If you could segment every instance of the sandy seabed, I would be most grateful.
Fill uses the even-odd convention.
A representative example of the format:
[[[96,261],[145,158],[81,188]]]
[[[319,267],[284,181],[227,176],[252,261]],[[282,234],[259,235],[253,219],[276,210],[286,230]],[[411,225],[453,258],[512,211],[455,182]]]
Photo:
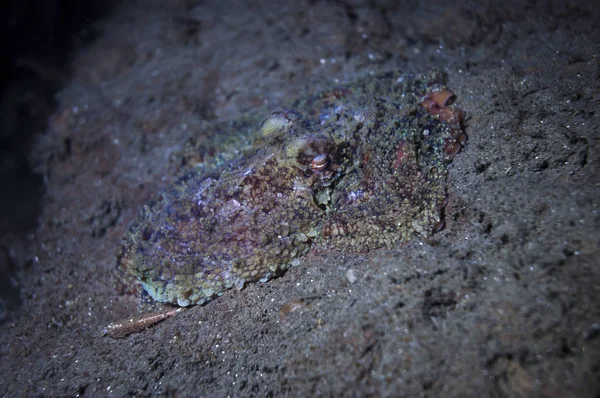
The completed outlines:
[[[370,1],[126,1],[98,26],[102,36],[74,57],[70,81],[58,95],[59,105],[45,134],[40,136],[31,159],[46,179],[46,194],[38,227],[31,239],[15,246],[22,305],[0,328],[0,396],[258,396],[596,397],[600,392],[600,175],[599,171],[600,15],[593,2],[462,1],[458,2]],[[232,119],[255,109],[276,109],[297,98],[373,73],[395,69],[418,72],[441,68],[466,115],[467,148],[450,165],[446,229],[431,238],[369,253],[311,253],[281,278],[229,292],[205,306],[195,307],[145,331],[119,340],[101,336],[104,325],[138,311],[138,298],[117,294],[110,279],[118,243],[142,205],[177,175],[176,153],[189,136],[207,131],[214,122]]]

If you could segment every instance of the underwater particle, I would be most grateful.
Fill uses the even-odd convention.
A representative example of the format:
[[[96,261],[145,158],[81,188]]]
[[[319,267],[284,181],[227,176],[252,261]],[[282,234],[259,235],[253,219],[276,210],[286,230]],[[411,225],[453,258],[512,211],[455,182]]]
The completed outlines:
[[[289,325],[292,314],[297,313],[301,313],[310,310],[311,306],[308,300],[299,298],[289,301],[280,308],[279,313],[279,321],[280,325],[285,326]]]
[[[357,282],[358,278],[354,269],[351,268],[347,270],[346,274],[346,278],[350,284],[353,284]]]
[[[223,149],[231,152],[240,151],[236,156],[220,155],[225,161],[206,162],[184,174],[143,208],[124,238],[117,260],[118,275],[131,277],[156,301],[184,306],[206,303],[233,287],[241,288],[248,282],[266,281],[298,263],[300,258],[313,248],[359,252],[390,247],[417,237],[427,237],[443,227],[443,211],[446,201],[447,164],[463,147],[466,137],[462,129],[464,113],[452,103],[456,96],[444,86],[442,76],[436,72],[419,75],[405,75],[398,72],[390,72],[369,77],[294,103],[290,111],[275,112],[251,129],[233,129],[224,142],[254,141],[253,145]],[[216,126],[215,131],[224,131],[223,126]]]
[[[302,299],[293,299],[285,304],[280,308],[279,313],[280,320],[290,313],[292,313],[300,310],[304,310],[309,308],[308,304]]]

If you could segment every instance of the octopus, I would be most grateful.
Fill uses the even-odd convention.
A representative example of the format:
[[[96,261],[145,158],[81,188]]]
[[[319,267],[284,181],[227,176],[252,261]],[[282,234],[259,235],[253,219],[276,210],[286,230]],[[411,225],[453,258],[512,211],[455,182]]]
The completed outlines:
[[[268,280],[299,264],[302,257],[312,250],[363,252],[392,247],[416,238],[425,238],[443,228],[447,193],[446,183],[449,163],[465,144],[466,136],[463,130],[464,112],[453,104],[455,96],[444,84],[444,76],[437,71],[412,75],[395,71],[370,76],[293,103],[289,108],[271,113],[261,122],[241,132],[235,122],[215,128],[214,134],[185,157],[189,169],[144,206],[124,237],[117,256],[116,274],[134,281],[155,301],[185,307],[209,302],[233,287],[240,289],[249,283]],[[228,150],[217,154],[219,143],[233,143]]]

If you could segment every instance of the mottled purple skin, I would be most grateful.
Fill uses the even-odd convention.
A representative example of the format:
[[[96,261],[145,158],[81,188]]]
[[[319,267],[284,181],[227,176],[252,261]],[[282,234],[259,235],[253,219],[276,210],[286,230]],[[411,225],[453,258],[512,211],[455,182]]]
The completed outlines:
[[[124,238],[117,269],[122,273],[135,277],[155,300],[182,306],[205,303],[232,287],[242,288],[245,283],[268,279],[299,263],[299,258],[315,247],[348,251],[365,251],[392,246],[418,236],[427,237],[440,225],[446,193],[445,183],[449,158],[444,149],[456,144],[460,126],[448,125],[420,105],[428,91],[444,89],[438,73],[410,76],[394,72],[366,78],[355,83],[294,103],[292,110],[274,113],[253,129],[243,129],[244,124],[228,124],[237,127],[227,136],[219,134],[197,149],[199,155],[221,141],[233,142],[242,152],[234,156],[236,148],[224,148],[223,154],[213,157],[210,166],[203,164],[193,168],[146,205]],[[249,140],[254,144],[245,146],[240,144]]]

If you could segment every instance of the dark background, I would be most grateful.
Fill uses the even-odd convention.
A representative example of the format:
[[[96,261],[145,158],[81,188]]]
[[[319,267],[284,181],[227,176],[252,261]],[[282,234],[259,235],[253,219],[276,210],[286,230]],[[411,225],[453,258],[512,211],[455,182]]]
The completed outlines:
[[[117,1],[87,2],[72,0],[27,0],[22,1],[4,1],[0,6],[0,210],[0,262],[0,322],[4,322],[9,311],[19,304],[19,295],[13,279],[16,268],[14,254],[10,243],[27,238],[27,234],[33,230],[39,217],[44,189],[43,177],[33,171],[29,155],[35,135],[44,132],[49,118],[56,108],[55,94],[65,83],[69,76],[69,62],[71,54],[97,37],[94,21],[108,14]]]
[[[0,45],[2,49],[0,61],[0,174],[2,190],[0,207],[1,215],[0,234],[10,231],[21,235],[34,226],[39,212],[39,203],[43,189],[43,182],[40,176],[34,174],[27,159],[33,137],[36,133],[43,132],[55,107],[54,95],[69,77],[69,61],[71,53],[92,40],[96,36],[93,21],[108,14],[115,2],[83,2],[72,0],[55,1],[49,0],[29,1],[5,1],[0,7]]]

